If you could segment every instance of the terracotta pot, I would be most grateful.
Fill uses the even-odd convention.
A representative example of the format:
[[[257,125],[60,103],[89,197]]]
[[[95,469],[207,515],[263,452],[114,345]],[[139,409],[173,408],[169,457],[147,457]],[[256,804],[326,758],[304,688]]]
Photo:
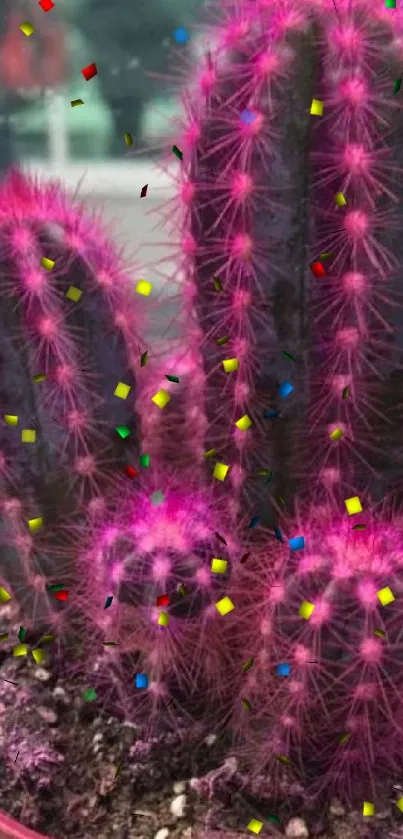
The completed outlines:
[[[0,839],[50,839],[39,833],[26,827],[19,822],[9,816],[2,811],[0,811]]]

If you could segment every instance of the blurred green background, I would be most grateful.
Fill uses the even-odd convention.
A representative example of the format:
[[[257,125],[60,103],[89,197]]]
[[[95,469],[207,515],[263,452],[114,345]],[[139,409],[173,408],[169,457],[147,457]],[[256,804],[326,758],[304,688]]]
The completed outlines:
[[[53,83],[51,70],[49,74],[49,89],[44,85],[36,86],[33,72],[29,84],[21,89],[5,84],[4,75],[0,73],[0,167],[3,171],[13,160],[44,160],[57,154],[70,160],[91,161],[125,158],[129,152],[124,140],[124,133],[129,132],[134,140],[130,151],[152,156],[158,153],[158,139],[163,137],[170,123],[180,111],[178,83],[187,66],[192,66],[203,35],[193,28],[203,17],[203,0],[75,0],[54,0],[55,6],[47,14],[40,9],[36,15],[34,35],[27,39],[20,31],[14,14],[22,16],[22,20],[32,20],[32,10],[35,0],[4,0],[5,12],[1,25],[0,44],[5,38],[16,37],[17,47],[26,51],[21,61],[26,61],[29,52],[33,67],[38,66],[46,53],[48,33],[55,26],[60,27],[60,62],[63,50],[67,57],[63,85]],[[87,83],[80,70],[93,62],[97,63],[98,75]],[[177,29],[184,29],[188,39],[185,43],[177,43]],[[71,99],[84,99],[84,106],[71,108]],[[148,73],[156,73],[157,78],[150,77]]]

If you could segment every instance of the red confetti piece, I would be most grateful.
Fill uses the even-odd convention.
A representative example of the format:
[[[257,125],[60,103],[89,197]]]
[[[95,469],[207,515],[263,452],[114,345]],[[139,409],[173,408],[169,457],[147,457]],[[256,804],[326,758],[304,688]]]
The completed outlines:
[[[55,4],[50,0],[39,0],[41,1],[37,4],[43,9],[44,12],[48,12],[53,8]]]
[[[136,476],[136,472],[133,467],[129,466],[127,466],[124,471],[127,476],[132,479]]]
[[[325,277],[327,272],[321,262],[317,261],[311,263],[311,270],[315,277],[319,278],[320,277]]]
[[[141,194],[140,197],[142,198],[147,196],[148,184],[147,184],[143,186],[141,190]]]
[[[98,74],[97,66],[94,62],[81,70],[82,74],[84,77],[86,81],[88,81]]]
[[[156,603],[157,607],[161,607],[168,606],[169,604],[169,599],[168,595],[164,594],[157,597],[157,601]]]
[[[62,590],[54,592],[55,599],[59,600],[60,601],[65,601],[68,599],[69,593],[67,590]]]

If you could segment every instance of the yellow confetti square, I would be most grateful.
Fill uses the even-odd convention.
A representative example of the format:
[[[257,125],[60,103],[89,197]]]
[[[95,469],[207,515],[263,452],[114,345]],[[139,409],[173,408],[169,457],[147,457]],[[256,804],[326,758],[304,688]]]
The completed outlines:
[[[213,473],[213,477],[221,481],[224,481],[228,472],[230,467],[229,466],[222,463],[216,463],[214,469]]]
[[[17,426],[18,424],[18,416],[14,415],[4,415],[4,420],[7,425],[12,426]]]
[[[126,399],[132,387],[122,382],[119,382],[113,394],[117,397],[122,399]]]
[[[337,206],[346,206],[347,202],[345,197],[343,193],[340,192],[335,195],[335,202]]]
[[[45,257],[44,256],[41,260],[41,266],[49,271],[53,269],[55,264],[55,261]]]
[[[74,302],[78,302],[81,298],[83,291],[74,286],[70,286],[65,295],[65,297],[73,301]]]
[[[315,605],[307,601],[303,601],[299,609],[299,612],[300,616],[307,620],[311,617],[315,608]]]
[[[34,28],[31,23],[27,22],[23,22],[19,27],[23,34],[24,34],[28,37],[32,35],[35,31]]]
[[[336,428],[329,435],[331,440],[334,441],[341,439],[344,435],[344,433],[342,429],[338,428]]]
[[[33,378],[34,383],[39,383],[46,380],[47,377],[46,374],[36,374]]]
[[[45,657],[45,653],[42,649],[38,648],[35,649],[31,651],[31,652],[35,662],[39,665],[40,664],[44,661]]]
[[[235,607],[231,600],[228,596],[226,596],[219,601],[215,605],[220,615],[224,616],[233,610]]]
[[[247,824],[247,829],[257,835],[259,834],[262,828],[264,823],[256,819],[251,819],[248,825]]]
[[[400,797],[396,803],[397,808],[403,813],[403,796],[401,797]]]
[[[152,401],[162,410],[171,400],[171,395],[165,389],[161,389],[152,397]]]
[[[36,518],[28,521],[28,525],[30,532],[35,532],[40,529],[43,525],[43,518]]]
[[[363,804],[363,816],[373,816],[375,812],[375,807],[373,803],[371,802],[364,801]]]
[[[377,592],[377,596],[382,606],[390,605],[395,599],[394,595],[391,589],[387,586],[378,591]]]
[[[348,515],[354,515],[358,513],[362,512],[362,506],[359,497],[355,496],[348,499],[344,501]]]
[[[252,423],[252,422],[248,415],[243,415],[238,421],[234,422],[238,429],[244,431],[251,427]]]
[[[225,573],[227,569],[228,563],[226,560],[223,560],[219,558],[213,558],[211,562],[211,571],[214,573]]]
[[[312,100],[310,112],[311,115],[320,116],[324,115],[323,114],[324,105],[323,101],[313,98]]]
[[[36,431],[31,429],[23,429],[21,432],[21,441],[24,443],[35,443],[36,441]]]
[[[17,644],[13,649],[13,656],[16,657],[27,655],[28,651],[28,646],[25,644]]]
[[[227,359],[222,362],[225,372],[229,373],[238,370],[239,366],[239,361],[236,357],[231,359]]]
[[[7,590],[2,586],[0,586],[0,603],[7,603],[11,598],[11,596]]]
[[[144,280],[139,280],[135,288],[135,291],[139,294],[143,295],[144,296],[149,296],[151,292],[153,287],[152,283],[149,282]]]
[[[163,626],[167,626],[169,623],[170,617],[168,613],[162,611],[159,615],[158,620],[158,625]]]

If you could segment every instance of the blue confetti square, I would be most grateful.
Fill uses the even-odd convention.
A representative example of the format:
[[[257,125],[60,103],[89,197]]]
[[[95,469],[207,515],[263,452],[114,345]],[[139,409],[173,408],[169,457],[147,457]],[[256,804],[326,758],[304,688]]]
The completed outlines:
[[[251,528],[255,528],[258,525],[260,521],[260,517],[258,516],[254,516],[251,520],[249,526],[247,527]]]
[[[135,677],[135,680],[136,688],[148,688],[148,675],[144,673],[137,673]]]
[[[112,603],[113,599],[113,596],[108,596],[106,599],[104,606],[104,610],[105,609],[109,608]]]
[[[255,119],[256,118],[256,114],[252,111],[250,109],[246,108],[241,114],[241,119],[246,125],[250,125]]]
[[[292,551],[303,549],[305,546],[305,541],[303,536],[296,536],[298,537],[294,537],[289,540],[289,546]]]
[[[291,672],[291,665],[287,663],[281,663],[276,666],[276,674],[280,676],[289,676]]]
[[[264,416],[265,419],[274,418],[276,418],[280,416],[279,411],[275,410],[270,410],[270,409],[265,411],[263,416]]]
[[[283,398],[287,397],[289,395],[293,392],[294,388],[294,387],[290,382],[286,381],[279,386],[279,396]]]
[[[275,535],[277,539],[281,542],[283,542],[283,539],[281,531],[279,527],[275,527],[274,530]]]
[[[178,27],[173,33],[175,41],[179,44],[183,44],[187,42],[189,39],[189,35],[187,31],[184,27]]]

